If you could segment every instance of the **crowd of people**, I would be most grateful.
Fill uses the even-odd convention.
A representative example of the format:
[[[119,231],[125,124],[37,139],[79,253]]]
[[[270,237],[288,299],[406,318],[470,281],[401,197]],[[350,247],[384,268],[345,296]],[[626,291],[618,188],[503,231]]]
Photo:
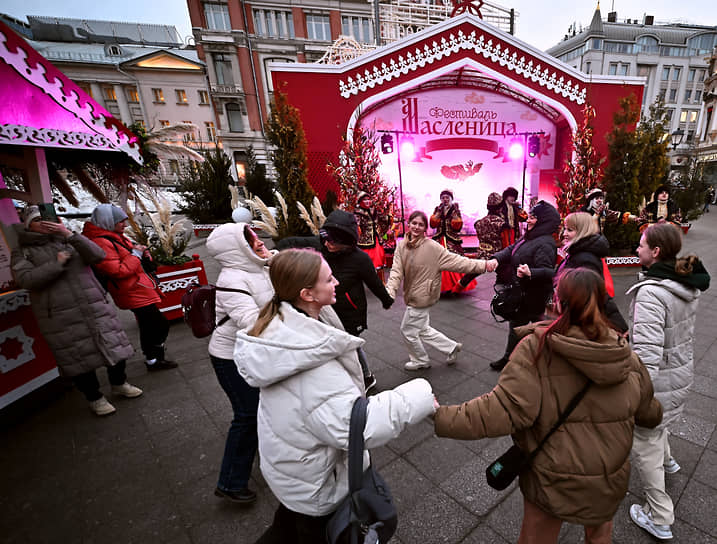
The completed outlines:
[[[614,516],[627,491],[631,451],[645,489],[645,503],[630,507],[631,520],[658,539],[672,538],[673,505],[665,489],[665,475],[681,469],[670,453],[668,427],[680,414],[693,376],[692,340],[699,293],[709,288],[710,276],[696,255],[681,257],[681,231],[671,224],[670,206],[659,192],[636,253],[645,272],[628,293],[633,297],[628,321],[618,312],[604,259],[608,248],[599,218],[608,216],[598,194],[591,194],[589,210],[570,214],[562,221],[555,207],[541,199],[524,212],[516,203],[517,191],[511,188],[488,197],[488,215],[475,223],[476,231],[483,234],[477,259],[460,255],[460,211],[447,190],[431,218],[418,209],[409,215],[406,235],[398,242],[386,286],[376,274],[376,250],[363,228],[372,221],[368,194],[358,214],[337,210],[329,214],[318,236],[284,239],[270,252],[248,223],[232,223],[215,228],[207,240],[207,251],[221,266],[216,292],[216,326],[208,346],[211,365],[234,410],[214,495],[247,507],[258,499],[248,484],[257,451],[262,475],[279,503],[271,525],[256,543],[324,542],[327,523],[348,492],[348,443],[352,404],[358,396],[368,396],[363,467],[371,463],[368,450],[394,439],[409,426],[432,416],[437,436],[468,440],[508,435],[531,461],[520,471],[519,484],[525,503],[519,542],[556,542],[563,521],[585,525],[585,542],[610,543]],[[166,357],[164,344],[170,327],[157,307],[161,294],[153,277],[148,250],[124,236],[127,216],[120,208],[104,203],[95,210],[80,234],[70,232],[61,222],[43,221],[37,208],[30,205],[18,230],[19,247],[12,252],[12,269],[19,286],[29,290],[39,325],[55,356],[62,374],[71,378],[98,416],[116,411],[101,392],[95,369],[106,365],[113,395],[134,398],[144,392],[126,381],[125,364],[134,351],[110,301],[135,313],[147,372],[178,367]],[[406,309],[399,329],[408,353],[407,372],[432,367],[426,344],[443,353],[447,364],[455,364],[463,344],[430,326],[430,310],[445,289],[445,271],[459,274],[450,290],[468,289],[477,274],[496,273],[496,283],[521,285],[522,297],[516,318],[509,321],[507,345],[501,357],[489,365],[501,374],[493,391],[454,406],[441,405],[427,379],[417,378],[379,393],[359,335],[368,327],[366,285],[388,310],[401,290]],[[564,433],[547,434],[558,420]],[[433,239],[426,234],[430,225],[438,230]]]

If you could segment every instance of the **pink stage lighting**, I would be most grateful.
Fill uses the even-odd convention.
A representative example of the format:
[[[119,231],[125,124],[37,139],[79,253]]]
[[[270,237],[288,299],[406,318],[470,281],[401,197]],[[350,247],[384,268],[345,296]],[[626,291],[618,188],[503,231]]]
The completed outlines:
[[[524,152],[522,139],[515,138],[511,140],[509,148],[509,152],[508,152],[510,159],[515,160],[522,158]]]
[[[403,159],[408,160],[412,160],[415,155],[415,147],[413,138],[409,136],[404,136],[406,137],[401,138],[401,154]]]

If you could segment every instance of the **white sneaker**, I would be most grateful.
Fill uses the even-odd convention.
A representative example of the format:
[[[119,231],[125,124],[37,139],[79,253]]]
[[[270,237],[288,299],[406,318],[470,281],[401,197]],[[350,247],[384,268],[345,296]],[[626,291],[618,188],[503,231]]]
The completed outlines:
[[[457,343],[455,347],[448,355],[446,359],[446,364],[450,365],[454,364],[457,360],[458,356],[458,354],[462,349],[462,343]]]
[[[412,361],[408,361],[410,362],[405,363],[404,368],[407,370],[413,371],[422,369],[426,368],[430,368],[430,363],[418,362]]]
[[[107,400],[104,396],[96,400],[89,403],[89,407],[95,414],[99,416],[103,416],[113,414],[116,410]]]
[[[654,523],[651,512],[645,512],[640,504],[635,504],[630,507],[630,517],[636,524],[658,539],[665,540],[672,539],[673,535],[671,531],[670,525],[659,525]]]
[[[126,382],[121,385],[111,387],[112,393],[115,395],[123,396],[127,398],[134,398],[140,396],[143,392],[141,389]]]
[[[677,472],[681,469],[681,467],[673,457],[669,457],[671,458],[663,465],[665,473],[669,474],[673,474]]]

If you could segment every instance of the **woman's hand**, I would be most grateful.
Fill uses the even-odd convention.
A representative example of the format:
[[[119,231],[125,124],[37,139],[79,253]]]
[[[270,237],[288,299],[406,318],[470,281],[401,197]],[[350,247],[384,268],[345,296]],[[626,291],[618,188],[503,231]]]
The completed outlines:
[[[518,266],[517,271],[517,275],[519,278],[526,277],[530,278],[531,276],[531,272],[529,266],[526,264],[522,264]]]
[[[62,250],[57,253],[57,261],[62,265],[63,265],[70,259],[72,255],[69,251]]]
[[[495,259],[488,259],[486,263],[486,272],[494,272],[497,268],[499,264],[499,262]]]
[[[64,238],[68,238],[74,234],[61,223],[56,223],[52,221],[41,221],[41,225],[45,228],[48,233],[63,236]]]

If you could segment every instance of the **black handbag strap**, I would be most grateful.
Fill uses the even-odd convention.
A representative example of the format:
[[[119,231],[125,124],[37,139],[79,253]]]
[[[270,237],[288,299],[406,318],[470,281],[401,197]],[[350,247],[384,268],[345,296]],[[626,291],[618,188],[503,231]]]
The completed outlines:
[[[251,293],[245,290],[232,288],[228,288],[215,286],[215,290],[219,291],[232,292],[237,292],[245,294],[251,296]],[[219,327],[226,323],[230,318],[229,314],[227,314],[217,323],[215,328]]]
[[[362,488],[363,464],[364,438],[364,432],[366,421],[366,415],[368,400],[364,397],[360,396],[355,401],[352,409],[349,430],[349,447],[348,451],[349,459],[349,494],[352,494]]]
[[[536,449],[531,452],[528,457],[529,463],[541,449],[553,433],[564,423],[567,418],[576,407],[585,395],[592,384],[592,380],[588,380],[584,387],[574,396],[556,423],[540,442],[536,448]]]

